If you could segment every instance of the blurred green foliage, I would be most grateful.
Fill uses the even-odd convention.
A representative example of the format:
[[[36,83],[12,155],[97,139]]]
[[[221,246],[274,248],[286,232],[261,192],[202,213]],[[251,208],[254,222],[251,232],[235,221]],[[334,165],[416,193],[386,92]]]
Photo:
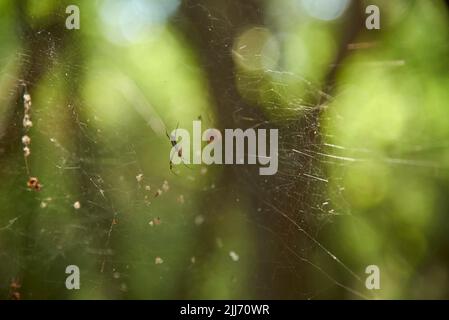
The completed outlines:
[[[286,128],[300,143],[303,127],[312,126],[309,111],[322,110],[318,115],[320,142],[318,153],[327,181],[320,191],[320,215],[314,215],[318,205],[310,203],[307,220],[298,218],[296,208],[286,213],[300,224],[319,225],[313,235],[316,242],[285,245],[283,240],[302,231],[292,225],[279,232],[272,224],[260,225],[254,213],[284,220],[275,210],[262,209],[263,203],[254,203],[251,194],[259,191],[250,183],[224,184],[227,174],[222,167],[175,167],[176,175],[169,170],[170,144],[165,134],[178,126],[191,129],[191,121],[201,118],[204,127],[221,127],[220,116],[231,111],[219,109],[220,99],[212,89],[214,76],[205,65],[204,52],[218,44],[202,49],[184,21],[183,10],[204,8],[212,23],[203,27],[226,38],[235,12],[216,1],[196,7],[175,0],[17,1],[0,0],[0,178],[0,298],[11,298],[11,281],[19,280],[21,298],[129,299],[290,297],[297,298],[448,298],[447,216],[449,111],[448,107],[449,25],[447,8],[442,1],[376,0],[382,12],[382,28],[378,32],[360,29],[353,42],[370,44],[367,49],[354,50],[340,47],[347,31],[356,26],[348,12],[355,1],[330,1],[342,6],[343,14],[327,21],[319,18],[300,0],[265,1],[259,5],[266,25],[245,25],[222,51],[223,59],[231,57],[235,68],[232,79],[225,79],[243,99],[231,107],[238,111],[243,102],[257,106],[268,122]],[[32,142],[28,163],[31,176],[37,176],[44,186],[39,193],[26,189],[27,173],[21,146],[23,106],[21,82],[27,83],[32,97],[33,126],[29,132]],[[366,265],[377,264],[381,270],[381,290],[370,292],[364,287]],[[65,290],[65,267],[71,263],[81,267],[81,291]],[[65,6],[76,3],[81,9],[81,30],[65,30]],[[260,252],[276,241],[289,262],[261,258]],[[308,284],[303,287],[281,287],[282,297],[275,294],[278,273]],[[281,134],[280,173],[283,179],[291,149],[300,149],[296,144],[285,146]],[[298,161],[297,172],[278,185],[299,181],[303,168]],[[284,195],[292,204],[297,200],[294,191]],[[359,1],[362,19],[367,1]],[[335,69],[335,79],[329,81],[330,69]],[[335,255],[344,265],[338,263],[323,248]],[[267,239],[261,237],[261,229],[267,230]],[[78,210],[72,205],[78,200],[82,206]],[[245,4],[233,1],[236,9]],[[219,90],[225,95],[229,87]],[[303,191],[310,187],[306,180]]]

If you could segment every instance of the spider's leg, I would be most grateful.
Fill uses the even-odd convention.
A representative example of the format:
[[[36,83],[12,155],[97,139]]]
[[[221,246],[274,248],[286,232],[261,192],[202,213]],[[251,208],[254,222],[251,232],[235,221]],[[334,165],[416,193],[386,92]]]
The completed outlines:
[[[170,170],[173,174],[178,175],[173,169],[173,157],[175,153],[174,152],[170,158],[169,164]]]
[[[189,169],[193,169],[189,166],[184,162],[183,161],[183,165]]]

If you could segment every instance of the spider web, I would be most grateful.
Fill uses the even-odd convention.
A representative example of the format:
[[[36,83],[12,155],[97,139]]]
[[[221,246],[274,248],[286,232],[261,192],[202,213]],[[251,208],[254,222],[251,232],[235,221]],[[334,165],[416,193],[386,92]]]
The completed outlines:
[[[168,155],[171,146],[164,133],[174,128],[179,120],[187,128],[197,114],[213,123],[214,113],[204,108],[180,119],[174,114],[165,115],[162,108],[155,107],[141,82],[119,68],[110,72],[120,74],[123,101],[127,112],[96,110],[95,101],[108,100],[109,90],[119,89],[104,85],[94,85],[96,98],[93,102],[82,94],[84,82],[93,68],[82,63],[83,52],[77,38],[71,39],[69,50],[61,48],[63,40],[55,33],[40,30],[20,40],[25,44],[44,43],[37,52],[25,47],[0,58],[6,62],[0,73],[3,82],[1,102],[4,107],[1,131],[2,212],[0,219],[0,256],[4,262],[0,268],[0,297],[6,298],[19,291],[22,298],[143,298],[206,297],[212,290],[210,268],[222,273],[220,280],[241,293],[223,290],[216,297],[273,297],[270,292],[286,291],[285,297],[306,298],[337,296],[371,298],[372,294],[364,289],[364,266],[342,257],[351,256],[332,239],[332,227],[341,219],[354,219],[352,206],[346,201],[343,174],[354,163],[376,161],[392,166],[420,168],[426,177],[448,169],[437,161],[379,155],[376,150],[352,148],[336,143],[324,125],[342,117],[336,112],[327,112],[337,98],[322,91],[319,85],[296,73],[267,69],[246,80],[243,90],[259,89],[268,78],[270,83],[263,106],[270,118],[262,120],[236,106],[233,117],[248,128],[279,128],[279,172],[273,177],[257,176],[258,168],[246,166],[231,169],[237,179],[231,184],[223,178],[221,168],[210,167],[176,168],[170,172]],[[79,265],[82,275],[82,284],[88,288],[80,293],[65,290],[65,265]],[[31,96],[31,118],[34,124],[28,131],[23,128],[25,87]],[[211,29],[230,22],[205,8],[212,19]],[[24,159],[21,140],[25,133],[31,138],[30,155]],[[36,176],[42,185],[40,192],[29,189],[25,182]],[[94,83],[107,82],[104,74],[93,74]],[[291,94],[291,86],[301,86],[300,93]],[[284,96],[289,97],[287,106],[279,106]],[[46,71],[38,71],[44,61]],[[257,269],[253,275],[247,275],[252,268]],[[240,236],[251,231],[252,237]],[[239,243],[252,240],[248,246]],[[220,207],[229,204],[229,211]],[[423,145],[421,151],[433,146]],[[410,149],[416,148],[412,141]]]

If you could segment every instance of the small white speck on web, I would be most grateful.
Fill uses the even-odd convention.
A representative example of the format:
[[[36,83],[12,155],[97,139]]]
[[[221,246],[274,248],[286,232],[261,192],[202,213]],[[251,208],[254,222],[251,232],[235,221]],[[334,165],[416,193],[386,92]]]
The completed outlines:
[[[205,218],[203,218],[205,217],[201,215],[197,215],[195,218],[194,223],[195,221],[195,224],[199,226],[200,225],[203,223],[204,223]]]
[[[141,173],[137,175],[136,174],[136,179],[139,184],[142,180],[143,182],[143,174]]]
[[[77,210],[81,208],[81,205],[79,201],[76,201],[73,205],[73,207]]]
[[[162,189],[164,192],[167,192],[169,189],[170,188],[167,180],[166,180],[163,182]]]
[[[24,135],[22,138],[22,143],[25,145],[29,145],[31,142],[31,140],[29,136],[28,135]]]
[[[160,225],[161,223],[162,222],[160,217],[157,217],[153,219],[149,222],[149,224],[151,227]]]
[[[229,255],[234,262],[240,261],[239,260],[239,256],[236,252],[232,251],[231,252],[230,250]]]
[[[25,158],[26,157],[30,156],[31,152],[29,147],[25,147],[23,148],[24,154]]]
[[[155,263],[156,265],[161,264],[164,262],[162,258],[160,257],[156,257],[155,259]]]

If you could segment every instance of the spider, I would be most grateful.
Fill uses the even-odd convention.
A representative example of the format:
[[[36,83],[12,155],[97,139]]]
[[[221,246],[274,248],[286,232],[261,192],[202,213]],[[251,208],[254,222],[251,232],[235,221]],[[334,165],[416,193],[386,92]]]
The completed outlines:
[[[181,158],[182,162],[185,166],[189,168],[185,163],[182,156],[182,147],[178,146],[177,145],[176,134],[179,126],[179,122],[178,122],[175,130],[175,134],[170,136],[166,130],[166,135],[170,142],[172,146],[173,147],[174,147],[177,152],[178,156]],[[169,165],[171,172],[177,175],[173,170],[173,161],[174,152],[170,158]]]
[[[178,128],[179,124],[179,122],[178,121],[175,131],[175,135],[170,136],[166,130],[166,135],[170,142],[172,146],[172,147],[176,147],[177,142],[176,139],[176,132]],[[173,170],[173,162],[172,162],[174,154],[173,154],[170,159],[169,164],[170,169],[172,173],[176,174]],[[181,157],[182,157],[182,148],[180,148],[176,151],[178,151],[178,156]]]

